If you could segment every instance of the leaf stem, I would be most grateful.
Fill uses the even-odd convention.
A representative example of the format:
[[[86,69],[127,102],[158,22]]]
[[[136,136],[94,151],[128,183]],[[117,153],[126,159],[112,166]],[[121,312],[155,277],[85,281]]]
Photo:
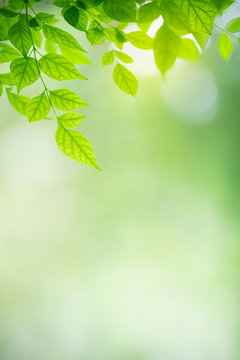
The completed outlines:
[[[29,6],[28,0],[26,0],[26,19],[29,32],[30,36],[31,36],[32,46],[33,48],[30,54],[33,52],[34,54],[34,56],[38,70],[39,74],[39,77],[44,87],[44,92],[45,92],[52,110],[58,122],[58,117],[55,109],[51,101],[49,93],[50,92],[46,85],[45,81],[43,80],[40,67],[38,62],[36,53],[38,53],[42,56],[38,50],[36,48],[33,39],[31,31],[29,24],[28,15],[28,7],[30,7],[33,12],[37,15],[30,5]]]

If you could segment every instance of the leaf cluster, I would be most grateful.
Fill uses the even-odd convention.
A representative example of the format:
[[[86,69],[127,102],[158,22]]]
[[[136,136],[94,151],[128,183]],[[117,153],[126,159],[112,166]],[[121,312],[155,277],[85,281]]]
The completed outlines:
[[[68,89],[50,90],[45,81],[45,76],[58,81],[69,80],[86,80],[85,76],[79,71],[78,65],[89,64],[89,60],[84,49],[79,42],[71,33],[72,27],[85,35],[91,46],[98,46],[104,43],[109,43],[109,50],[102,55],[102,66],[113,65],[113,80],[120,89],[135,98],[138,90],[138,80],[126,66],[134,61],[124,50],[124,45],[128,42],[139,49],[153,51],[156,64],[158,68],[163,75],[172,68],[178,59],[197,60],[209,41],[216,18],[220,16],[233,4],[232,0],[93,0],[54,0],[53,4],[60,9],[61,16],[69,26],[69,31],[65,31],[55,24],[60,20],[48,11],[48,5],[42,0],[10,0],[3,1],[3,5],[0,9],[0,63],[9,63],[9,72],[0,74],[0,96],[5,88],[8,99],[14,109],[28,118],[29,122],[35,122],[40,120],[54,117],[57,121],[56,140],[58,146],[68,157],[99,169],[91,144],[80,132],[72,129],[79,125],[85,116],[77,111],[87,105],[78,94]],[[235,18],[230,21],[224,29],[220,29],[218,45],[219,52],[224,60],[228,60],[232,53],[236,40],[240,43],[240,18]],[[22,95],[22,90],[37,81],[41,82],[42,88],[40,94],[32,98]],[[157,18],[161,20],[154,38],[149,36],[148,32],[153,23]],[[45,4],[45,12],[36,10],[40,3]],[[128,26],[135,23],[135,30]]]

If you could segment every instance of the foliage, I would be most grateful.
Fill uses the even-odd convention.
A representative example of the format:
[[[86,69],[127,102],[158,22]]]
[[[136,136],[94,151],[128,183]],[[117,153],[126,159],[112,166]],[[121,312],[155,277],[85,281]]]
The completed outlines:
[[[71,26],[84,34],[92,46],[100,45],[105,42],[109,42],[109,50],[102,57],[102,66],[108,66],[114,64],[113,75],[114,82],[123,91],[135,97],[138,89],[138,82],[135,76],[127,69],[125,64],[133,63],[133,59],[123,51],[125,42],[130,42],[133,46],[145,50],[153,50],[156,64],[163,76],[175,63],[177,59],[196,60],[205,48],[212,31],[216,17],[221,16],[223,12],[233,4],[232,0],[110,0],[56,0],[52,2],[61,11],[61,15],[69,25],[69,33],[54,25],[58,20],[55,15],[48,12],[48,6],[52,3],[40,0],[11,0],[4,1],[0,9],[0,63],[10,63],[9,72],[0,74],[0,96],[5,88],[10,103],[15,110],[28,118],[29,122],[33,122],[46,119],[50,111],[57,121],[56,141],[61,151],[71,158],[99,169],[94,154],[93,148],[87,139],[77,131],[70,129],[79,125],[84,116],[75,111],[87,105],[77,94],[68,89],[49,90],[44,80],[44,76],[60,81],[65,80],[86,80],[85,76],[80,73],[76,65],[89,63],[85,50],[71,33]],[[218,48],[224,60],[228,60],[232,54],[235,38],[240,42],[239,38],[240,28],[240,18],[235,18],[228,23],[225,29],[220,29]],[[39,95],[31,99],[21,94],[21,90],[37,81],[41,82],[43,88]],[[153,22],[160,17],[163,21],[153,39],[147,33]],[[137,30],[129,31],[128,23],[135,23]],[[45,12],[38,11],[36,5],[45,5]],[[59,115],[56,110],[65,112]]]

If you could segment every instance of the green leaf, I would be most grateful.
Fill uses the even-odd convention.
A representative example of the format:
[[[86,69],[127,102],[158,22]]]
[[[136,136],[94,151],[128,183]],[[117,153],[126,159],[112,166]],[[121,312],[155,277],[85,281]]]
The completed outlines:
[[[53,4],[56,6],[61,7],[63,7],[67,5],[68,1],[69,0],[54,0]]]
[[[74,6],[68,6],[63,9],[62,14],[64,18],[68,23],[74,27],[78,24],[79,18],[79,9],[78,9]]]
[[[15,85],[13,77],[11,73],[3,73],[5,74],[0,74],[0,81],[1,83],[6,85],[11,86]]]
[[[176,0],[176,4],[181,8],[183,12],[188,18],[189,23],[191,31],[211,33],[214,21],[217,11],[215,4],[212,0]]]
[[[120,64],[117,64],[114,70],[113,74],[113,78],[116,84],[122,91],[135,97],[137,93],[138,87],[138,82],[134,75],[130,72],[127,68]]]
[[[43,38],[41,32],[32,31],[31,34],[32,34],[32,38],[34,43],[37,47],[41,48]]]
[[[102,62],[104,66],[116,63],[113,73],[114,82],[125,92],[135,97],[138,87],[138,82],[135,77],[122,63],[132,63],[133,59],[122,51],[124,44],[129,41],[133,46],[145,50],[153,50],[157,66],[164,75],[173,66],[177,59],[195,60],[199,58],[199,46],[204,49],[211,33],[215,18],[221,14],[235,2],[231,0],[53,0],[46,3],[52,3],[62,9],[55,14],[61,14],[68,24],[85,33],[91,45],[98,45],[103,43],[105,39],[115,45],[113,50],[106,52],[102,57]],[[42,72],[51,78],[59,80],[85,79],[74,64],[90,64],[78,40],[62,27],[60,22],[59,28],[52,26],[57,20],[54,15],[44,12],[36,13],[37,9],[43,8],[45,0],[5,0],[0,8],[0,41],[10,41],[14,47],[0,43],[0,62],[10,62],[11,73],[0,74],[0,95],[5,85],[11,104],[21,113],[26,115],[26,110],[30,122],[39,120],[46,117],[51,105],[62,111],[72,111],[87,105],[76,93],[66,89],[61,89],[53,91],[48,90],[48,85],[44,83],[45,92],[31,99],[12,93],[8,86],[16,86],[18,92],[38,79]],[[60,147],[67,155],[77,160],[84,162],[97,167],[95,158],[84,158],[81,146],[85,144],[86,139],[80,134],[68,129],[77,126],[82,120],[84,116],[76,113],[68,112],[58,117],[59,126],[57,131]],[[218,47],[222,57],[226,60],[230,58],[234,47],[235,39],[240,43],[238,34],[230,37],[229,32],[236,33],[240,32],[240,18],[236,17],[227,24],[219,38]],[[154,40],[146,33],[150,27],[154,30],[155,25],[154,21],[160,17],[165,24],[158,30]],[[42,33],[45,38],[44,45],[47,55],[41,55]],[[195,38],[196,42],[184,35],[192,34]],[[36,10],[31,8],[34,4],[38,4]],[[129,26],[130,22],[135,22],[135,26]],[[140,31],[133,30],[137,25]],[[90,155],[93,151],[90,144]],[[59,49],[63,56],[58,54]]]
[[[98,28],[95,28],[88,30],[86,33],[87,38],[90,43],[94,46],[95,45],[99,45],[103,43],[105,39],[105,37],[103,31]]]
[[[127,38],[131,43],[131,44],[140,49],[147,50],[151,50],[153,47],[153,39],[143,32],[141,31],[136,31],[127,34]]]
[[[70,61],[75,64],[91,64],[90,60],[89,60],[85,54],[78,50],[70,49],[66,47],[62,46],[60,46],[61,53],[63,54],[65,58],[66,58]]]
[[[65,20],[71,25],[77,29],[81,31],[85,31],[87,29],[88,21],[88,15],[84,10],[77,8],[74,6],[65,6],[63,10],[62,9],[62,14]],[[77,4],[75,5],[78,5],[78,1]]]
[[[38,31],[40,31],[42,27],[41,28],[41,24],[40,26],[39,23],[36,18],[34,18],[29,21],[29,25],[31,28],[31,30]]]
[[[77,95],[77,94],[67,89],[60,89],[58,90],[50,91],[50,99],[52,103],[57,109],[65,111],[70,111],[78,109],[88,105]]]
[[[46,117],[50,110],[50,103],[44,91],[41,95],[35,97],[28,103],[26,111],[28,118],[29,122],[35,122],[45,118]]]
[[[240,32],[240,18],[234,18],[236,19],[231,20],[227,26],[227,30],[233,33]]]
[[[198,60],[199,58],[199,51],[194,41],[190,39],[186,38],[181,38],[181,44],[179,53],[179,57],[183,59],[190,60]]]
[[[168,0],[170,1],[165,1],[161,3],[161,10],[164,21],[170,29],[174,30],[178,35],[185,35],[191,32],[191,27],[189,21],[188,14],[184,13],[181,8],[175,0]]]
[[[21,56],[21,55],[17,50],[10,46],[4,43],[0,43],[0,63],[3,63],[11,61]]]
[[[69,128],[73,128],[77,126],[81,123],[85,116],[86,115],[84,115],[77,113],[66,113],[58,117],[58,119],[64,127]]]
[[[220,53],[223,59],[226,61],[229,59],[233,51],[233,44],[230,36],[224,33],[222,33],[219,38],[218,47]]]
[[[115,50],[115,53],[118,59],[123,62],[126,63],[133,63],[133,59],[128,55],[122,52]]]
[[[8,32],[11,26],[16,22],[16,18],[7,18],[0,14],[0,41],[4,41],[9,39],[8,34]]]
[[[6,17],[10,18],[14,18],[14,17],[18,16],[18,13],[9,9],[5,7],[6,8],[0,8],[0,14],[1,14]]]
[[[109,51],[104,54],[103,54],[102,58],[102,62],[103,66],[107,66],[112,64],[114,62],[115,58],[114,51],[112,50],[110,51]]]
[[[156,34],[154,42],[154,51],[155,61],[159,69],[163,75],[173,66],[179,54],[180,46],[181,42],[179,37],[171,30],[165,25],[163,25]]]
[[[85,51],[73,36],[67,33],[67,32],[55,27],[47,25],[44,25],[43,28],[43,33],[45,37],[45,38],[58,44],[63,46],[82,51]]]
[[[147,23],[151,23],[160,16],[161,12],[160,8],[157,4],[156,2],[151,2],[146,4],[145,4],[138,9],[137,14],[137,22],[138,24]]]
[[[86,31],[88,24],[88,14],[84,11],[80,9],[79,10],[79,18],[78,22],[75,27],[77,29],[80,31]]]
[[[207,44],[209,39],[209,35],[205,33],[193,33],[195,39],[202,50],[204,50]]]
[[[39,22],[43,22],[47,24],[52,24],[56,22],[58,20],[56,19],[55,18],[53,14],[51,14],[44,12],[39,12],[35,18],[39,20],[41,21]]]
[[[103,5],[105,11],[108,16],[115,20],[122,22],[132,22],[136,21],[136,4],[134,0],[104,0]]]
[[[8,99],[13,108],[21,114],[25,116],[27,115],[26,109],[28,104],[31,100],[31,99],[25,96],[20,95],[13,93],[12,93],[10,88],[7,88],[7,93]]]
[[[103,29],[104,35],[105,35],[107,40],[114,43],[119,49],[122,49],[123,45],[123,43],[127,41],[127,39],[124,34],[123,32],[116,28],[112,27],[107,27]]]
[[[35,58],[29,57],[26,58],[23,57],[16,59],[10,64],[10,69],[14,79],[18,92],[22,89],[34,83],[39,77],[40,76],[38,67]]]
[[[50,40],[46,40],[44,45],[46,52],[51,54],[51,53],[55,54],[57,52],[57,48],[55,44],[51,41]]]
[[[42,72],[46,74],[49,77],[60,81],[64,80],[68,80],[79,79],[86,80],[86,77],[85,77],[76,69],[74,65],[70,62],[63,56],[56,54],[47,54],[41,58],[39,62]]]
[[[227,8],[231,6],[234,2],[233,0],[214,0],[214,2],[217,8],[219,13],[222,14],[223,11]]]
[[[27,26],[23,23],[21,22],[17,22],[19,23],[14,24],[9,30],[8,34],[10,42],[25,56],[27,55],[32,45],[32,41],[30,33],[30,31]]]
[[[57,129],[55,138],[58,146],[61,151],[70,158],[74,160],[78,161],[86,165],[92,166],[100,170],[97,164],[95,156],[94,151],[90,143],[83,135],[76,131],[67,129],[62,125],[60,119],[59,124]]]

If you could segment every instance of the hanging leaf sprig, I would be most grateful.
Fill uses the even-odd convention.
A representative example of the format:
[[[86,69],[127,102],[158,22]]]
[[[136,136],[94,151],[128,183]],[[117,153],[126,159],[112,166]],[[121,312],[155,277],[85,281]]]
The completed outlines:
[[[30,123],[48,118],[50,111],[57,121],[56,140],[59,149],[69,157],[75,160],[99,169],[92,146],[85,136],[73,129],[79,125],[85,116],[77,111],[87,105],[80,95],[69,89],[61,89],[53,90],[49,88],[42,75],[58,81],[69,80],[87,80],[85,76],[77,69],[76,64],[90,64],[85,50],[71,32],[72,27],[85,34],[91,46],[97,46],[107,42],[110,49],[102,55],[102,66],[108,66],[113,65],[113,80],[120,89],[135,98],[138,90],[138,81],[133,73],[126,66],[134,61],[129,55],[124,52],[124,44],[128,42],[140,49],[153,51],[156,64],[163,76],[173,67],[177,59],[194,60],[198,59],[200,54],[200,47],[203,52],[211,35],[216,19],[235,2],[231,0],[107,0],[56,0],[52,3],[61,9],[61,15],[69,25],[69,31],[65,31],[56,25],[58,19],[48,11],[49,5],[43,0],[5,0],[0,8],[0,63],[9,63],[9,72],[0,74],[0,96],[5,88],[9,102],[16,111],[27,117]],[[240,46],[240,18],[233,18],[223,29],[219,28],[218,48],[223,60],[229,60],[236,42]],[[37,81],[41,84],[41,90],[37,96],[30,98],[22,95],[22,90]],[[152,24],[157,18],[162,20],[154,38],[148,36],[148,31]],[[35,5],[43,3],[46,12],[37,11]],[[136,30],[129,32],[129,23],[135,23]]]

